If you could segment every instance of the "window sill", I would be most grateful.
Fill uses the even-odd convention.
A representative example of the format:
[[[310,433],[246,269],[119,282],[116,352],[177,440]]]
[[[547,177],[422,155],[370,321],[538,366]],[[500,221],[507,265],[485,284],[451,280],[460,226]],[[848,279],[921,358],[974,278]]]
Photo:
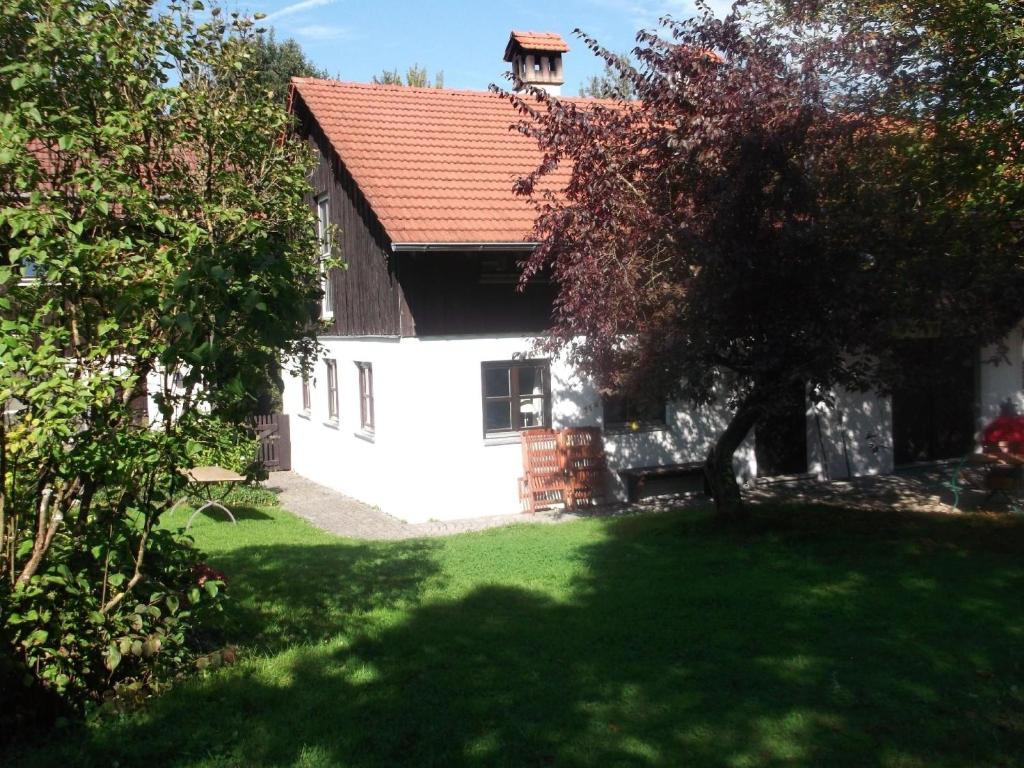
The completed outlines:
[[[668,431],[668,426],[664,424],[638,424],[635,428],[627,424],[617,424],[613,425],[608,425],[603,428],[607,434],[621,435],[644,433],[663,432]]]
[[[500,433],[494,433],[484,436],[483,443],[484,447],[491,446],[517,444],[521,444],[521,437],[519,432],[504,432]]]
[[[325,426],[335,430],[340,429],[340,425],[339,420],[336,419],[332,420],[325,420],[322,424]]]
[[[311,420],[311,411],[299,411],[296,415],[301,418],[308,420]]]
[[[357,431],[353,433],[355,437],[366,442],[371,443],[375,443],[375,433],[367,431]]]

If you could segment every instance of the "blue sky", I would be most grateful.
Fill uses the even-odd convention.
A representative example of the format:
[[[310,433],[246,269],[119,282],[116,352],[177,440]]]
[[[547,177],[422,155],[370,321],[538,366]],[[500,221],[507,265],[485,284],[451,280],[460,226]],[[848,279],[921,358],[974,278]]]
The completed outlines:
[[[578,26],[614,51],[629,51],[635,44],[635,33],[642,28],[653,28],[662,14],[684,19],[695,12],[692,0],[505,0],[501,2],[473,2],[469,0],[402,2],[395,0],[236,0],[230,3],[242,11],[267,13],[264,24],[274,27],[278,39],[296,38],[311,60],[339,79],[366,82],[386,68],[403,70],[414,62],[426,67],[431,78],[442,69],[446,87],[483,90],[491,83],[505,84],[502,75],[507,67],[501,58],[511,29],[560,33],[572,49],[564,58],[565,94],[574,95],[585,78],[602,70],[601,64],[571,32]],[[715,10],[728,7],[726,0],[713,0]]]

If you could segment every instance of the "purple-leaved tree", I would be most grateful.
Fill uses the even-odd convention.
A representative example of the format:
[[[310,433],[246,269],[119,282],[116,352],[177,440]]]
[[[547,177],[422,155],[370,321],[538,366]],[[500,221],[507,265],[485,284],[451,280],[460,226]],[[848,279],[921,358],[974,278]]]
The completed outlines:
[[[837,58],[822,37],[804,38],[741,8],[722,21],[709,14],[686,21],[663,20],[664,34],[639,33],[635,68],[581,33],[588,46],[631,82],[636,100],[600,103],[556,99],[539,92],[505,94],[524,116],[518,128],[537,140],[545,158],[539,169],[518,182],[517,191],[536,202],[538,247],[524,265],[524,281],[541,270],[550,271],[559,288],[547,348],[565,354],[603,387],[649,397],[673,396],[700,404],[726,398],[734,414],[707,457],[706,472],[721,518],[740,519],[746,515],[733,467],[733,454],[758,422],[792,392],[804,386],[812,398],[827,399],[833,387],[885,387],[901,338],[923,332],[970,337],[980,343],[1000,338],[1019,318],[1020,254],[1002,250],[984,264],[968,255],[995,236],[973,211],[951,204],[940,219],[921,209],[913,190],[922,173],[913,150],[929,136],[905,116],[890,117],[847,87],[851,74],[832,66]],[[573,168],[565,190],[546,192],[545,176],[561,163]]]

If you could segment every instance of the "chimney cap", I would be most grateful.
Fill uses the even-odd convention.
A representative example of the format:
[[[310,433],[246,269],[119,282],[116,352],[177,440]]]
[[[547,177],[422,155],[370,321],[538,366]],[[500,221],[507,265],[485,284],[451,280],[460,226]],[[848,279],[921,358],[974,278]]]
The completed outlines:
[[[505,62],[511,62],[514,56],[519,50],[543,52],[564,53],[570,50],[563,38],[558,33],[517,31],[512,30],[504,55]]]

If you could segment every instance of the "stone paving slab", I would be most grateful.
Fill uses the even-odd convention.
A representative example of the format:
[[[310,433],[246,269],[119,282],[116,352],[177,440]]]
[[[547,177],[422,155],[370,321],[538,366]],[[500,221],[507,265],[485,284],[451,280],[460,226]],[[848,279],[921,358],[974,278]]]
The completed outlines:
[[[267,489],[276,492],[283,507],[325,531],[352,538],[378,540],[393,540],[445,536],[522,523],[537,524],[551,524],[580,519],[580,515],[561,512],[539,512],[533,515],[523,514],[491,516],[449,521],[436,521],[414,524],[407,523],[376,508],[318,484],[294,472],[274,472],[264,484]]]

